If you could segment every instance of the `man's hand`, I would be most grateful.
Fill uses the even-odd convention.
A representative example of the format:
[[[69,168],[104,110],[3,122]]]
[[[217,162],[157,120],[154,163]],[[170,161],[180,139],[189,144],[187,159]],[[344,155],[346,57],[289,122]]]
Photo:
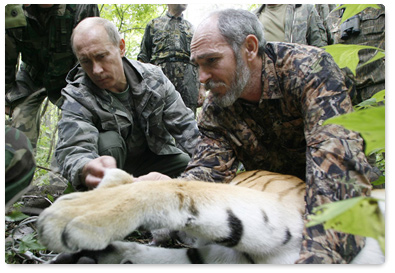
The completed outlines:
[[[82,176],[85,182],[86,188],[91,189],[96,188],[101,181],[104,175],[106,169],[111,168],[115,168],[117,167],[115,158],[114,158],[110,156],[102,156],[100,157],[95,159],[91,161],[85,165],[82,172]]]
[[[151,172],[145,175],[140,176],[136,178],[134,178],[134,181],[148,181],[165,180],[170,180],[171,178],[169,176],[162,174],[158,172]]]

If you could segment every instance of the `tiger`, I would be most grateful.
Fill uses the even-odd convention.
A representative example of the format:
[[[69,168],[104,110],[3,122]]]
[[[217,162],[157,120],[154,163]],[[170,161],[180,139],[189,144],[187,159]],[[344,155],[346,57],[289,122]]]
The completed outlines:
[[[70,193],[59,198],[39,215],[37,223],[39,239],[48,249],[60,253],[87,253],[98,263],[118,264],[123,263],[146,264],[184,264],[197,263],[218,264],[292,264],[298,259],[302,241],[305,187],[305,182],[294,176],[275,173],[261,170],[241,172],[229,184],[176,179],[152,181],[134,181],[133,176],[119,169],[107,169],[99,187],[91,191]],[[182,248],[166,248],[122,240],[132,232],[139,229],[150,230],[164,229],[182,231],[195,240],[193,246]],[[384,257],[376,241],[367,237],[366,245],[352,262],[380,264],[384,262]]]

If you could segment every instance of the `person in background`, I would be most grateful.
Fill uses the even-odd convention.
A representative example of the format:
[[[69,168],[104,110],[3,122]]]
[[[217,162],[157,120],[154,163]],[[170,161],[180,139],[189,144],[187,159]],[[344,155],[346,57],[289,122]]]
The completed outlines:
[[[385,5],[379,4],[378,9],[371,7],[366,8],[358,14],[341,23],[341,19],[344,12],[344,8],[330,12],[327,18],[327,30],[330,37],[329,44],[359,45],[375,47],[385,50]],[[355,75],[347,68],[342,69],[355,84],[356,90],[356,94],[351,94],[354,104],[357,104],[369,98],[378,92],[385,89],[385,58],[378,59],[368,64],[366,63],[377,53],[377,49],[363,49],[358,52],[359,62]]]
[[[265,34],[265,39],[269,42],[284,42],[304,44],[320,47],[327,45],[327,34],[321,18],[313,5],[309,4],[263,4],[253,12],[257,15],[264,28]]]
[[[47,96],[50,101],[58,106],[61,104],[60,95],[61,90],[66,84],[65,78],[70,69],[76,65],[77,61],[70,47],[70,39],[73,28],[83,19],[87,17],[99,16],[99,11],[97,5],[53,4],[28,4],[24,5],[6,5],[5,48],[5,112],[12,120],[8,121],[9,125],[22,131],[29,139],[35,152],[40,128],[40,106]],[[19,69],[17,69],[19,62],[19,53],[21,56]]]
[[[157,171],[172,177],[178,176],[185,168],[196,145],[199,133],[193,112],[185,106],[180,95],[159,67],[127,59],[125,55],[125,42],[120,36],[114,24],[104,18],[94,17],[83,20],[73,31],[71,39],[72,48],[80,64],[72,69],[67,77],[67,85],[62,91],[63,102],[62,109],[62,117],[59,123],[59,138],[55,153],[62,175],[71,182],[76,189],[83,190],[94,188],[100,183],[106,168],[120,168],[137,177],[153,171]]]
[[[190,54],[190,44],[193,33],[193,27],[191,23],[184,19],[183,12],[187,9],[187,4],[168,4],[168,9],[165,15],[152,20],[147,24],[141,44],[140,52],[137,57],[138,60],[145,63],[151,63],[160,67],[164,73],[174,85],[176,89],[180,94],[185,104],[196,114],[196,109],[201,106],[202,102],[201,98],[205,96],[204,89],[200,89],[199,83],[197,77],[196,67],[189,62]]]
[[[9,126],[5,126],[5,202],[7,207],[11,206],[16,199],[27,189],[33,179],[34,173],[36,168],[36,164],[31,143],[27,137],[20,131]]]
[[[329,44],[330,39],[330,35],[329,31],[327,27],[327,23],[326,21],[329,14],[332,10],[336,8],[337,5],[335,4],[315,4],[314,6],[317,11],[323,22],[323,24],[326,29],[328,44]]]

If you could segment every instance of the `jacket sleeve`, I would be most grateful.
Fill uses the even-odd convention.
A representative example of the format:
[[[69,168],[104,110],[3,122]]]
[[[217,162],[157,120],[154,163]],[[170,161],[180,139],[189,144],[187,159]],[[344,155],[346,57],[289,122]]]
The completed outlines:
[[[189,163],[185,171],[181,176],[181,178],[189,180],[196,180],[221,183],[229,183],[236,175],[238,165],[239,161],[237,160],[232,147],[228,145],[227,140],[221,137],[222,136],[210,137],[202,132],[193,157]]]
[[[209,182],[228,183],[235,177],[240,160],[237,159],[234,149],[229,140],[224,134],[223,130],[218,128],[222,127],[217,124],[214,108],[209,102],[209,98],[203,106],[202,112],[205,114],[200,117],[199,123],[200,135],[194,154],[185,171],[182,175],[182,178],[190,180],[200,180]]]
[[[319,47],[327,46],[328,44],[328,40],[326,30],[322,20],[314,6],[313,6],[310,12],[308,21],[309,23],[307,31],[307,41],[309,45],[311,45]]]
[[[140,52],[137,57],[137,61],[138,60],[145,63],[150,63],[152,52],[152,46],[151,27],[151,23],[152,22],[148,23],[145,29],[145,31],[141,44],[140,48]]]
[[[62,117],[58,124],[58,141],[55,154],[61,173],[76,189],[83,187],[80,177],[82,169],[86,163],[95,158],[99,157],[97,144],[99,133],[93,122],[93,117],[90,111],[89,111],[77,101],[72,98],[63,91],[63,95],[65,99],[62,108]]]
[[[175,89],[174,85],[163,74],[164,80],[164,86],[163,86],[166,91],[164,98],[163,121],[166,128],[173,137],[178,145],[191,156],[196,146],[199,134],[199,129],[198,129],[194,114],[191,109],[185,106],[180,94]]]
[[[363,151],[363,140],[357,132],[348,130],[341,126],[333,124],[322,125],[324,121],[331,117],[344,114],[352,111],[352,106],[343,75],[328,53],[322,52],[318,57],[317,61],[310,66],[316,68],[305,77],[302,92],[302,112],[304,117],[306,144],[306,216],[311,213],[314,208],[323,204],[369,194],[371,186],[368,178],[371,170]],[[337,263],[350,262],[363,245],[363,240],[357,236],[323,229],[322,225],[304,228],[301,258],[297,263]]]
[[[17,89],[15,78],[18,58],[19,51],[18,53],[15,42],[13,38],[8,34],[7,30],[6,29],[5,36],[5,94],[6,106],[10,106],[12,104],[11,97],[10,97],[6,95],[12,93],[12,90],[16,88]]]

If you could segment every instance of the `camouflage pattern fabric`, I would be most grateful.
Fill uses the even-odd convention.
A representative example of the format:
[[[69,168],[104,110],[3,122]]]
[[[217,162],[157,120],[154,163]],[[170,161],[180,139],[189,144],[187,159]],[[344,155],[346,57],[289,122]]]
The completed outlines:
[[[293,43],[297,43],[316,46],[318,47],[327,46],[327,34],[323,22],[314,6],[310,4],[288,4],[285,17],[285,24],[284,28],[285,36],[285,42]],[[258,18],[266,5],[262,5],[254,11]]]
[[[23,65],[28,75],[23,76],[28,77],[38,86],[46,88],[50,99],[54,104],[59,99],[61,88],[66,85],[65,78],[68,72],[77,62],[70,45],[70,38],[72,33],[72,29],[84,18],[92,16],[99,16],[98,5],[56,5],[44,12],[38,11],[37,5],[32,5],[27,8],[23,8],[26,18],[27,26],[25,27],[6,29],[6,104],[11,105],[15,102],[32,94],[35,90],[30,90],[28,86],[20,86],[19,82],[25,80],[21,77],[16,83],[15,79],[18,56],[21,52]]]
[[[81,184],[80,177],[80,172],[85,164],[92,159],[99,157],[98,146],[99,133],[107,131],[114,131],[121,135],[127,146],[127,154],[138,158],[140,154],[135,154],[133,143],[134,137],[132,133],[136,125],[145,138],[145,144],[154,154],[162,155],[180,154],[186,152],[191,155],[196,145],[199,132],[192,111],[185,106],[179,94],[171,83],[165,76],[159,68],[150,64],[145,64],[123,58],[125,74],[130,86],[133,111],[129,111],[124,105],[108,92],[95,86],[79,65],[69,73],[67,80],[69,84],[62,91],[64,102],[62,108],[62,117],[59,123],[59,139],[55,154],[63,176],[70,181],[77,187]],[[133,74],[137,79],[135,83],[131,85]]]
[[[326,21],[329,14],[332,10],[336,8],[337,5],[335,4],[314,4],[315,8],[317,11],[323,22],[324,27],[326,28],[327,38],[328,44],[330,43],[330,39],[331,39],[329,31],[326,27],[327,25]]]
[[[360,45],[376,47],[385,50],[385,6],[380,4],[380,9],[370,8],[372,7],[367,8],[358,14],[360,34],[350,35],[348,39],[342,39],[342,34],[340,21],[343,13],[343,9],[332,11],[327,18],[327,30],[330,37],[329,44],[335,44]],[[385,89],[385,58],[380,59],[366,65],[364,64],[376,54],[376,50],[365,49],[358,52],[359,60],[359,64],[356,71],[356,76],[347,68],[343,69],[351,79],[355,82],[357,93],[355,97],[353,97],[353,103],[357,104],[369,98],[376,93],[384,89]]]
[[[358,133],[347,130],[341,126],[335,125],[322,126],[323,121],[331,117],[353,111],[344,76],[329,54],[318,48],[303,45],[283,43],[268,43],[263,58],[262,80],[263,88],[259,104],[252,104],[239,99],[230,107],[222,108],[212,102],[211,95],[205,102],[198,123],[201,134],[195,153],[185,172],[182,176],[188,179],[200,179],[213,182],[229,182],[235,175],[240,161],[247,170],[260,169],[297,176],[306,181],[306,216],[311,213],[313,208],[322,204],[370,193],[371,186],[368,177],[371,170],[363,151],[363,140]],[[348,262],[359,252],[365,241],[355,236],[323,230],[322,226],[304,229],[304,239],[300,263],[339,263]]]
[[[32,147],[28,138],[20,131],[14,128],[5,125],[5,203],[8,203],[13,197],[17,197],[19,193],[28,187],[33,178],[36,165]]]
[[[22,4],[12,8],[23,14],[27,26],[6,28],[5,41],[5,105],[10,107],[13,111],[11,125],[25,133],[35,149],[39,133],[40,122],[39,117],[40,108],[43,101],[47,96],[54,104],[59,103],[61,89],[66,85],[65,79],[68,72],[77,62],[70,45],[70,39],[72,31],[76,24],[86,17],[99,15],[98,5],[57,5],[45,11],[38,11],[37,5],[32,5],[27,8],[22,8]],[[21,54],[21,62],[20,69],[16,72],[19,54]]]
[[[163,73],[168,77],[175,87],[175,88],[180,94],[186,106],[191,109],[196,116],[197,103],[198,99],[198,90],[199,84],[198,84],[196,67],[188,62],[164,62],[157,65],[162,68]]]
[[[145,63],[151,63],[160,66],[165,74],[173,84],[181,95],[184,103],[196,113],[199,85],[196,67],[190,61],[190,45],[193,34],[193,25],[182,17],[174,17],[167,12],[166,15],[153,19],[147,24],[141,44],[141,50],[137,57],[137,59]]]

